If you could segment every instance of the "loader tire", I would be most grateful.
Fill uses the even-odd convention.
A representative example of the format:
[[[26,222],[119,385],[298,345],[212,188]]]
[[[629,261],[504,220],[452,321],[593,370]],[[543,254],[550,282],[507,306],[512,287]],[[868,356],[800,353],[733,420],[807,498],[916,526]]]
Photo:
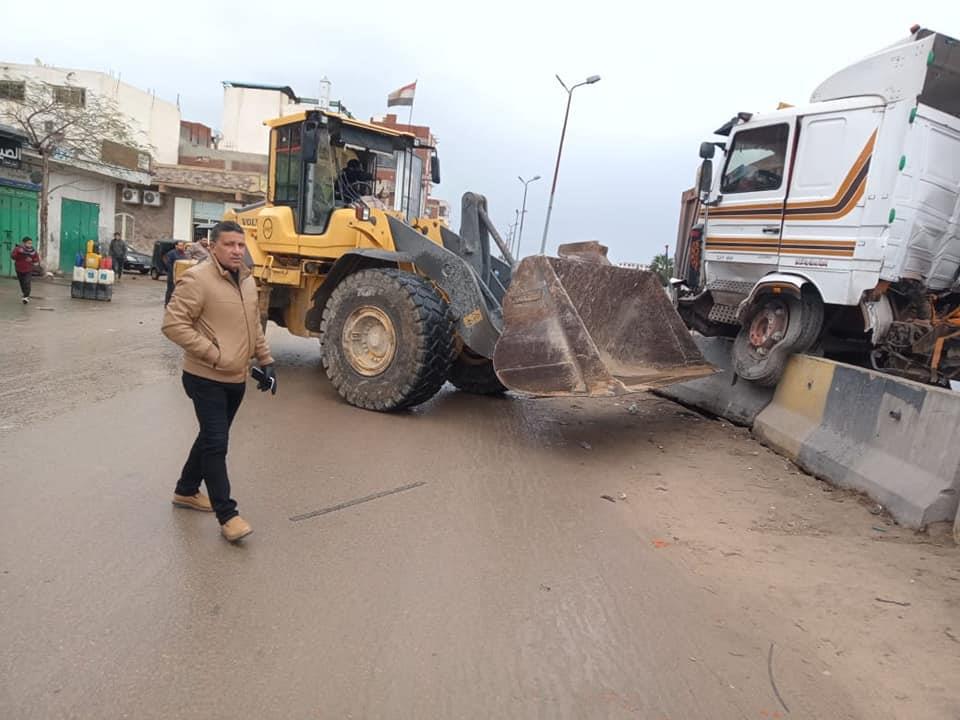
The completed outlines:
[[[470,349],[465,347],[453,363],[450,370],[449,381],[461,391],[473,394],[484,395],[493,395],[505,393],[507,388],[501,383],[494,370],[492,360],[473,353]]]
[[[453,355],[453,325],[447,304],[428,282],[416,275],[391,268],[378,268],[359,271],[346,277],[332,293],[323,311],[321,327],[321,355],[326,374],[339,393],[348,403],[361,408],[378,411],[391,411],[415,406],[432,398],[443,385],[449,373]]]

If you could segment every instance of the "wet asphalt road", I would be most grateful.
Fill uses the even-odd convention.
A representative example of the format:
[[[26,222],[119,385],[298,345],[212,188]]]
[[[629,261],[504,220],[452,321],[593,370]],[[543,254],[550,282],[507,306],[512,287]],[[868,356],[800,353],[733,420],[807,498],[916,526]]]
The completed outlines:
[[[0,282],[0,542],[0,717],[20,720],[58,718],[637,718],[656,720],[788,717],[775,692],[786,694],[797,717],[864,717],[859,699],[803,659],[806,648],[785,638],[786,617],[761,622],[742,613],[738,588],[708,584],[681,556],[662,553],[650,539],[664,533],[655,516],[599,496],[620,491],[627,468],[662,462],[644,433],[656,431],[696,453],[703,436],[657,400],[647,400],[637,419],[612,406],[465,396],[450,390],[415,412],[389,416],[361,411],[342,404],[317,368],[316,344],[269,328],[281,378],[278,397],[248,391],[231,439],[230,470],[241,511],[256,531],[238,547],[222,541],[213,516],[172,508],[169,497],[196,424],[178,381],[177,352],[159,334],[161,285],[140,279],[129,281],[109,307],[68,300],[65,287],[42,284],[30,309],[13,304],[11,283]],[[408,489],[316,516],[311,513],[412,484]],[[779,642],[775,667],[768,666],[771,640]]]

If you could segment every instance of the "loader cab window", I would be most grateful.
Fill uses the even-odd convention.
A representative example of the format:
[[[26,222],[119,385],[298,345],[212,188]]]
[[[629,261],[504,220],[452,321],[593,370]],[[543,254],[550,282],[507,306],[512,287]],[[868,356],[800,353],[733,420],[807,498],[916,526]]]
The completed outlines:
[[[298,201],[302,171],[302,162],[300,144],[301,123],[278,127],[274,131],[276,146],[274,177],[274,203],[280,205],[296,205]]]
[[[408,222],[423,215],[424,160],[414,150],[409,149],[395,152],[394,161],[396,169],[395,176],[394,210],[399,211]]]
[[[335,196],[335,188],[337,180],[337,172],[333,149],[328,130],[324,125],[318,129],[317,153],[316,162],[307,164],[304,205],[304,234],[324,234],[331,215],[337,203]]]
[[[789,125],[787,123],[743,130],[735,134],[728,156],[720,190],[721,194],[729,194],[777,190],[782,186],[786,159],[789,130]]]
[[[344,204],[348,204],[352,202],[362,201],[364,197],[373,195],[374,189],[375,172],[371,172],[373,164],[365,157],[366,153],[355,153],[356,156],[348,158],[339,171],[335,190],[336,198]]]

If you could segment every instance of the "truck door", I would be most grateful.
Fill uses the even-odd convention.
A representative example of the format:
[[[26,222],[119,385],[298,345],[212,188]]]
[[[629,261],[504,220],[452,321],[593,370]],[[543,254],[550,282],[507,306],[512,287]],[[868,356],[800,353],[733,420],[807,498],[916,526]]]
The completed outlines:
[[[860,108],[801,117],[796,158],[785,209],[779,260],[780,271],[800,273],[814,280],[825,302],[846,304],[850,270],[854,269],[854,255],[860,261],[872,260],[874,266],[879,266],[879,243],[866,241],[862,230],[865,193],[876,134],[882,115],[873,108]]]
[[[751,123],[735,128],[729,142],[729,148],[719,187],[720,204],[709,209],[705,245],[708,278],[712,281],[737,281],[748,286],[767,273],[776,270],[783,210],[786,197],[790,157],[793,141],[795,117],[762,123]]]

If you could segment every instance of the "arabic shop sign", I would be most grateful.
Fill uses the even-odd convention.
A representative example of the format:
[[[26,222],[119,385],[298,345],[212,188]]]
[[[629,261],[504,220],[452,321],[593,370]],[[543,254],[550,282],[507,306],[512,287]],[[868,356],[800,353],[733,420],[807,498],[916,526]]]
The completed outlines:
[[[0,166],[16,168],[20,168],[22,159],[21,149],[21,145],[18,141],[8,138],[0,137]]]

